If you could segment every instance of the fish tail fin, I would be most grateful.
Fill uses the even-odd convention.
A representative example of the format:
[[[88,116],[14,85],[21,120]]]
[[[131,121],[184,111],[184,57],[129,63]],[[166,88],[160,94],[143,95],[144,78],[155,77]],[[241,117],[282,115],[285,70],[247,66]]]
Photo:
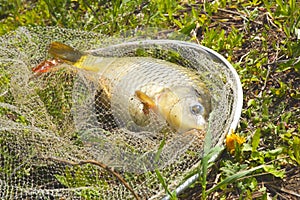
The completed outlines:
[[[78,62],[84,55],[84,53],[69,46],[65,44],[58,42],[52,42],[48,51],[51,55],[64,61],[71,64]]]

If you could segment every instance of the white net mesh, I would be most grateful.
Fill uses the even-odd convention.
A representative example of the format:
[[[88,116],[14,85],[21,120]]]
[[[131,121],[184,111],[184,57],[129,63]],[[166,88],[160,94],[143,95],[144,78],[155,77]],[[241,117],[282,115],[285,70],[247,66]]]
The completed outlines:
[[[200,160],[203,152],[204,138],[208,132],[211,137],[211,146],[220,145],[230,128],[236,111],[237,97],[237,83],[231,71],[222,63],[197,46],[173,40],[154,40],[144,37],[137,37],[124,40],[107,38],[99,34],[58,28],[22,28],[1,37],[0,56],[0,142],[0,198],[7,199],[129,199],[135,198],[150,199],[158,199],[165,196],[165,191],[157,176],[157,169],[164,178],[169,189],[173,190],[191,174]],[[144,83],[158,83],[164,87],[177,88],[190,84],[200,87],[204,83],[210,94],[211,111],[208,121],[208,127],[205,131],[189,134],[179,133],[168,126],[165,120],[159,118],[152,111],[145,117],[140,103],[131,94],[138,90],[146,91],[150,86]],[[99,86],[107,84],[100,74],[77,69],[67,64],[58,65],[56,70],[36,75],[30,70],[48,57],[48,45],[54,41],[59,41],[70,45],[75,48],[100,57],[140,57],[134,63],[140,67],[134,68],[126,59],[119,62],[120,68],[109,76],[116,75],[114,84],[107,93]],[[147,59],[142,57],[150,57],[171,62],[186,68],[181,71],[186,76],[168,71],[160,71],[151,65],[147,65]],[[133,71],[123,78],[121,70],[127,70],[126,65]],[[189,76],[194,76],[190,81]]]

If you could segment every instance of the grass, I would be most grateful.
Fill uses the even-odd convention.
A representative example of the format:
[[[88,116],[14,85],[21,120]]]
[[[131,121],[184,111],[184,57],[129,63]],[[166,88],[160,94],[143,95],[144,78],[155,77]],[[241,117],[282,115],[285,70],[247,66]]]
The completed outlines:
[[[254,198],[265,199],[270,197],[279,199],[296,198],[300,191],[299,181],[300,151],[300,62],[300,4],[294,0],[284,1],[280,0],[224,1],[164,1],[160,0],[144,1],[118,0],[107,3],[103,1],[80,0],[74,1],[68,0],[12,1],[4,0],[0,5],[0,36],[21,26],[55,26],[100,32],[107,35],[114,35],[137,28],[156,27],[163,29],[169,29],[191,37],[194,41],[213,49],[226,57],[234,66],[240,76],[244,92],[244,107],[240,123],[236,133],[246,138],[246,143],[240,146],[237,144],[233,155],[224,150],[220,160],[214,163],[208,163],[205,159],[202,168],[206,171],[209,165],[211,170],[209,175],[205,176],[184,193],[177,197],[172,194],[173,198],[217,199],[250,199]],[[165,188],[167,188],[162,176],[158,176]],[[6,76],[0,76],[1,81],[7,81]]]

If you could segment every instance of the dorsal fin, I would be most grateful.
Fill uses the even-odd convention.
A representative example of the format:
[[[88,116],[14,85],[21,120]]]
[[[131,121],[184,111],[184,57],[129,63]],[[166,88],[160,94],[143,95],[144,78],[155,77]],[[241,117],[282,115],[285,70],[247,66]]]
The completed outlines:
[[[53,56],[56,58],[58,58],[66,62],[68,62],[72,64],[75,63],[80,60],[80,59],[84,54],[84,53],[69,46],[65,44],[58,42],[52,42],[50,45],[49,51],[48,52]]]

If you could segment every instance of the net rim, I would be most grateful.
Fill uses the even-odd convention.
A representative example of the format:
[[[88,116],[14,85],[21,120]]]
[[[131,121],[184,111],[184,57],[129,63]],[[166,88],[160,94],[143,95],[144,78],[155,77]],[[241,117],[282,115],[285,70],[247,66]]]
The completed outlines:
[[[237,128],[241,114],[243,105],[243,92],[240,77],[235,69],[226,58],[214,50],[199,44],[194,43],[185,41],[174,40],[170,39],[139,39],[137,40],[125,41],[121,43],[109,46],[112,47],[118,47],[128,45],[141,44],[139,45],[147,44],[151,44],[155,45],[164,44],[175,43],[180,45],[184,45],[187,48],[195,49],[202,52],[210,57],[210,58],[215,59],[224,64],[224,67],[228,68],[235,82],[234,85],[236,86],[235,91],[235,98],[236,96],[235,102],[236,102],[232,121],[230,124],[228,132],[229,133]],[[182,193],[186,189],[199,178],[199,173],[197,173],[189,178],[175,189],[176,194]],[[219,154],[212,157],[208,162],[213,162],[220,156],[221,152]],[[220,140],[215,146],[222,146],[225,140]],[[171,196],[167,195],[161,200],[169,200]],[[103,48],[96,49],[89,52],[96,52],[102,49]],[[225,138],[225,134],[223,138]]]

